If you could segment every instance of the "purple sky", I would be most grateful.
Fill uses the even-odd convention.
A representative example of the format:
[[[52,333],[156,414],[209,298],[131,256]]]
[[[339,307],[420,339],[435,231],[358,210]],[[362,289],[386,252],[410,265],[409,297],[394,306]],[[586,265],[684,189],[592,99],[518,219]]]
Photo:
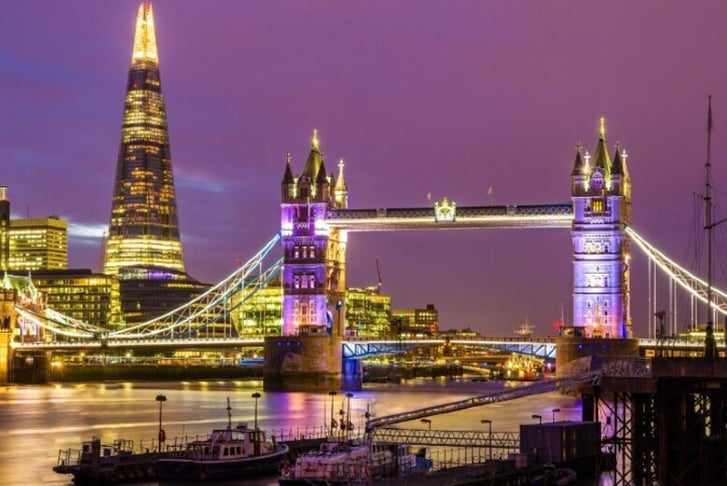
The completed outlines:
[[[302,169],[313,128],[318,128],[329,169],[344,157],[351,208],[422,206],[446,196],[460,205],[486,205],[490,185],[494,204],[567,203],[575,142],[593,152],[600,115],[606,116],[609,151],[619,139],[627,150],[634,189],[633,226],[661,249],[688,267],[695,263],[695,225],[701,224],[694,194],[703,192],[707,94],[714,95],[713,154],[716,218],[727,216],[725,195],[727,106],[726,3],[722,0],[692,2],[547,0],[539,1],[286,1],[156,0],[154,4],[164,96],[166,100],[181,227],[188,273],[203,281],[215,282],[233,271],[236,259],[246,260],[279,229],[279,188],[286,150],[292,153],[295,173]],[[70,0],[66,1],[4,0],[0,26],[0,184],[8,185],[15,217],[58,215],[70,221],[69,266],[99,269],[101,233],[107,228],[137,1]],[[380,259],[384,291],[392,295],[394,307],[437,305],[443,329],[470,327],[486,334],[507,335],[528,316],[538,335],[552,334],[561,302],[570,317],[572,278],[570,234],[566,229],[355,234],[349,239],[349,286],[364,286],[376,283],[376,256]],[[634,250],[634,327],[639,337],[647,334],[646,260]],[[716,282],[724,281],[724,263],[716,259]],[[724,248],[725,232],[719,231],[717,248]]]

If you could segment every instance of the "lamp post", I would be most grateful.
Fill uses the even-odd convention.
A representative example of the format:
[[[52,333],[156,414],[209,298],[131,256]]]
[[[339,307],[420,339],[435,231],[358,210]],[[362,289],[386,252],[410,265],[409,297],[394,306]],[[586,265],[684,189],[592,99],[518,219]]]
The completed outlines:
[[[254,426],[255,430],[258,430],[258,400],[261,396],[260,392],[255,392],[250,396],[255,399],[254,416]]]
[[[488,455],[487,459],[490,460],[492,459],[492,421],[489,419],[483,419],[482,418],[481,423],[486,424],[484,423],[488,424]]]
[[[329,395],[331,398],[331,405],[330,426],[330,434],[332,438],[334,434],[335,422],[335,421],[333,413],[334,413],[334,398],[337,393],[336,391],[331,391],[330,390]]]
[[[540,424],[542,425],[542,416],[537,414],[533,414],[532,417],[534,419],[538,419]]]
[[[556,408],[552,409],[552,421],[555,422],[555,415],[556,413],[561,411],[560,408]]]
[[[431,419],[428,419],[424,418],[420,420],[423,424],[424,423],[428,424],[428,430],[431,431],[431,423],[432,423]]]
[[[348,441],[349,437],[351,428],[350,413],[350,407],[351,399],[354,395],[350,392],[348,392],[344,395],[347,397],[347,405],[346,422],[345,426],[346,434],[346,438]]]
[[[158,433],[159,447],[160,452],[162,445],[165,441],[165,433],[162,427],[162,406],[163,402],[167,400],[165,395],[160,394],[156,396],[156,399],[159,403],[159,428]]]

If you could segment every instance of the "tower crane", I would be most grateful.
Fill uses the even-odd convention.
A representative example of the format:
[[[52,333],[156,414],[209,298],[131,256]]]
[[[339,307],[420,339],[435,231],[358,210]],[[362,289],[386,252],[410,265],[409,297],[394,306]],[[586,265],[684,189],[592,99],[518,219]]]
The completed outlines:
[[[382,285],[382,281],[380,269],[379,259],[380,258],[376,257],[376,265],[378,281],[377,282],[377,290],[380,295],[380,293]]]

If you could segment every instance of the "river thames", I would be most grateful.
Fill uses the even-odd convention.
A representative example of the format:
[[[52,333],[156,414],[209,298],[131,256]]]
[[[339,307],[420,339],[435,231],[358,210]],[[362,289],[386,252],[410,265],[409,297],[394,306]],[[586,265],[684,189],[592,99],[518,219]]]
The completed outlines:
[[[151,442],[157,435],[159,424],[159,403],[155,397],[162,393],[168,399],[162,403],[162,420],[168,441],[176,436],[206,435],[210,429],[227,426],[227,397],[230,401],[233,426],[241,421],[253,426],[255,402],[251,395],[258,391],[258,426],[265,431],[285,431],[299,434],[319,429],[330,419],[331,399],[328,393],[263,392],[261,380],[239,381],[142,382],[59,384],[35,386],[3,386],[0,390],[0,414],[5,445],[0,450],[0,484],[33,484],[72,485],[72,476],[55,474],[51,468],[56,465],[59,450],[78,449],[83,441],[99,436],[105,445],[117,439]],[[354,392],[350,402],[351,420],[356,427],[363,427],[367,408],[376,417],[454,401],[523,384],[514,382],[474,382],[466,379],[458,380],[408,380],[399,384],[367,384],[362,391]],[[551,421],[556,408],[556,420],[581,420],[581,404],[578,398],[553,392],[501,403],[485,405],[449,414],[430,417],[432,430],[474,430],[483,427],[481,419],[490,419],[494,432],[519,432],[520,423],[532,423],[534,414],[542,416],[543,421]],[[334,398],[334,416],[349,407],[340,391]],[[262,478],[248,484],[266,485],[277,484],[274,478]],[[417,422],[399,424],[408,428],[423,428],[430,425]]]

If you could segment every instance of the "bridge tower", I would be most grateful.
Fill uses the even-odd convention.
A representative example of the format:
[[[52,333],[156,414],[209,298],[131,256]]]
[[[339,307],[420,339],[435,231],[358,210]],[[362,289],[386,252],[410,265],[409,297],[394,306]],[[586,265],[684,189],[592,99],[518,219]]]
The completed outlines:
[[[283,320],[282,337],[266,338],[264,388],[269,389],[314,389],[328,390],[340,388],[342,364],[341,349],[345,317],[346,231],[327,227],[326,218],[328,208],[346,208],[348,193],[343,173],[343,163],[339,163],[339,172],[336,178],[327,172],[318,134],[314,129],[309,153],[303,171],[297,176],[293,175],[290,154],[286,156],[286,164],[281,186],[281,229],[283,252],[282,284],[283,288]]]
[[[627,153],[617,145],[613,161],[609,157],[605,136],[605,122],[601,117],[599,138],[593,158],[587,153],[582,155],[579,143],[571,178],[574,216],[571,233],[573,246],[573,326],[586,338],[632,338],[630,308],[629,242],[624,230],[631,221],[631,182],[626,163]]]
[[[628,154],[617,145],[612,163],[606,145],[604,119],[601,117],[599,138],[593,158],[588,153],[582,154],[580,143],[577,147],[575,160],[571,176],[571,190],[574,215],[571,230],[573,249],[573,322],[556,341],[556,367],[559,374],[570,361],[584,357],[634,357],[638,356],[638,340],[633,338],[630,307],[629,241],[625,231],[631,219],[631,182],[626,162]]]

